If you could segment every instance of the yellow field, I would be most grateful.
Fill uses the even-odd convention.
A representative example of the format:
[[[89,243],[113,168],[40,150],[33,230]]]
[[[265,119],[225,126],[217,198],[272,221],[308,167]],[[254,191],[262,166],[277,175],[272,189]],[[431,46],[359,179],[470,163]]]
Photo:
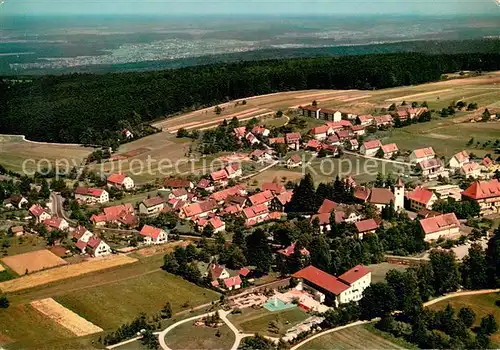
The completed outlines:
[[[102,259],[97,259],[76,264],[68,265],[48,270],[35,273],[11,280],[0,283],[0,291],[5,293],[18,291],[31,288],[38,286],[65,279],[113,267],[132,263],[137,261],[137,259],[122,255],[120,255]]]
[[[48,250],[45,249],[6,257],[1,259],[4,264],[19,275],[23,275],[27,272],[30,273],[53,267],[62,265],[66,264],[66,261],[55,255]]]

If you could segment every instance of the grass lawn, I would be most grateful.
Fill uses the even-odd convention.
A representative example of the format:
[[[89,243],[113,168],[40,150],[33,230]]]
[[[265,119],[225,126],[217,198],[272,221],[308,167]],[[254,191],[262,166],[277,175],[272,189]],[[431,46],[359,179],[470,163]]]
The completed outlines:
[[[210,302],[219,298],[218,293],[199,287],[187,282],[181,278],[162,271],[156,271],[151,273],[124,280],[87,289],[83,291],[76,291],[54,298],[60,303],[95,324],[107,330],[116,328],[122,324],[133,320],[139,313],[144,312],[148,315],[158,313],[168,300],[171,304],[174,313],[184,310],[182,305],[186,303],[191,307]]]
[[[137,204],[141,202],[149,196],[154,197],[158,195],[158,190],[153,190],[155,191],[151,191],[143,193],[133,194],[129,194],[125,195],[122,199],[109,202],[104,205],[107,207],[128,203],[130,203],[135,206]]]
[[[366,326],[357,326],[327,334],[317,338],[303,345],[299,349],[303,350],[338,349],[342,350],[346,349],[403,349],[412,347],[409,344],[405,346],[397,339],[388,340],[390,339],[382,336],[371,331]]]
[[[193,323],[189,322],[177,327],[167,334],[165,339],[168,346],[174,350],[188,349],[192,350],[201,349],[230,349],[235,339],[234,333],[233,333],[226,324],[216,329],[207,327],[196,327]],[[220,337],[215,336],[218,330],[220,333]]]
[[[28,305],[11,306],[7,309],[0,310],[0,345],[3,343],[15,343],[12,345],[16,346],[15,342],[22,342],[23,347],[42,343],[48,341],[72,337],[73,334],[53,321],[43,315]]]
[[[500,293],[493,293],[489,294],[464,296],[448,299],[430,306],[431,309],[438,310],[445,308],[449,303],[454,308],[456,313],[458,313],[459,309],[466,306],[472,309],[476,314],[476,320],[475,325],[479,325],[481,318],[491,313],[498,321],[500,318],[500,307],[496,306],[495,302],[500,299]],[[492,335],[491,340],[496,344],[500,344],[500,331],[498,331]]]
[[[16,237],[12,237],[6,238],[10,244],[9,248],[6,249],[7,253],[5,256],[10,256],[25,253],[42,249],[46,248],[46,240],[40,236],[30,235]]]
[[[373,264],[368,266],[368,267],[372,272],[372,283],[375,283],[385,281],[385,277],[388,271],[393,270],[397,270],[402,271],[406,270],[409,266],[393,264],[388,263],[384,262],[385,263]]]
[[[228,316],[231,322],[239,329],[246,333],[258,333],[275,337],[278,335],[269,331],[269,323],[275,321],[278,323],[281,333],[284,334],[286,330],[301,322],[310,316],[300,308],[296,307],[296,308],[278,312],[272,312],[265,309],[253,309],[251,308],[243,309],[241,314],[233,314]]]

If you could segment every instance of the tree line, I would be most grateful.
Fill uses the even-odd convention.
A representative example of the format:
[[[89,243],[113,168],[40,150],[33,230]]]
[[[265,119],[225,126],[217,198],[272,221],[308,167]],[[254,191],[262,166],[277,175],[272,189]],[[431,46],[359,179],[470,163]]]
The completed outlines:
[[[281,91],[312,89],[376,89],[438,81],[443,73],[463,70],[486,71],[500,70],[500,53],[439,54],[435,55],[416,53],[389,54],[260,61],[210,65],[151,72],[132,72],[116,74],[71,74],[67,75],[31,77],[24,84],[14,84],[5,78],[0,80],[0,112],[2,116],[1,133],[25,134],[30,139],[42,141],[86,143],[90,141],[100,144],[108,144],[124,126],[136,127],[160,117],[240,98]]]

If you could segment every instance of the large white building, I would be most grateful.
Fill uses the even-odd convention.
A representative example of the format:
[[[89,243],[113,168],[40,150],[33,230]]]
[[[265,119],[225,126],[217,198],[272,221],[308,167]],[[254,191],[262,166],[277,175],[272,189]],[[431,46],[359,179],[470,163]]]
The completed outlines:
[[[458,238],[460,234],[460,223],[456,217],[454,213],[445,214],[420,220],[420,224],[425,234],[424,241],[429,241],[438,240],[439,238],[452,239]]]
[[[320,302],[325,303],[329,305],[336,306],[354,301],[359,301],[363,296],[363,292],[371,283],[371,271],[367,268],[361,265],[357,265],[340,276],[336,277],[325,272],[311,265],[293,274],[294,277],[300,280],[296,288],[299,290],[310,290]]]
[[[110,175],[107,179],[107,183],[108,187],[114,187],[119,189],[128,190],[129,190],[135,187],[133,179],[121,173],[117,173]]]
[[[81,201],[85,203],[91,204],[100,203],[100,204],[105,203],[109,201],[109,196],[108,192],[103,189],[95,188],[78,187],[75,191],[75,199]]]

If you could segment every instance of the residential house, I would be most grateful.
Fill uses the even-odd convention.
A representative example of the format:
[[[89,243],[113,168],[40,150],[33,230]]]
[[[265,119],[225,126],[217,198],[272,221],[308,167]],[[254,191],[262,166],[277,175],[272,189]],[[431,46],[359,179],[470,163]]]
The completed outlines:
[[[422,176],[426,179],[436,179],[440,175],[444,177],[448,177],[448,173],[445,170],[443,162],[438,158],[434,158],[430,159],[424,160],[418,163],[418,169]]]
[[[364,136],[365,134],[365,126],[361,125],[352,125],[351,128],[351,132],[355,135],[359,137],[360,136]]]
[[[360,115],[357,117],[359,121],[359,125],[363,126],[364,127],[369,126],[373,124],[374,118],[372,115]]]
[[[346,120],[340,120],[342,121],[334,122],[326,122],[325,124],[334,132],[342,130],[351,130],[351,129],[353,126],[351,122]]]
[[[272,150],[267,150],[269,149],[264,150],[259,149],[255,150],[250,154],[250,158],[255,161],[259,163],[269,163],[273,162]]]
[[[247,194],[246,186],[243,184],[239,184],[232,187],[216,192],[215,192],[210,195],[210,199],[212,199],[216,201],[216,203],[223,204],[226,199],[230,196],[238,195],[239,196],[246,196]]]
[[[410,205],[410,209],[417,212],[423,208],[431,210],[433,205],[438,199],[435,193],[428,189],[422,186],[418,186],[412,191],[407,193],[406,196]]]
[[[187,190],[193,189],[194,185],[191,181],[187,180],[172,178],[168,178],[164,180],[164,187],[170,189],[178,189],[183,188]]]
[[[270,191],[275,195],[277,195],[286,192],[286,187],[278,183],[272,182],[270,183],[263,183],[261,186],[262,191]]]
[[[435,158],[436,155],[432,147],[428,147],[426,148],[416,149],[410,154],[409,159],[410,162],[416,164],[426,160],[430,160],[434,158]]]
[[[425,236],[424,241],[432,241],[441,238],[451,239],[456,238],[460,235],[460,223],[456,217],[454,213],[450,213],[441,215],[427,218],[419,221]]]
[[[178,188],[171,191],[168,198],[171,200],[171,199],[180,200],[186,201],[188,198],[188,193],[186,189],[182,188]]]
[[[371,271],[362,265],[358,265],[338,277],[329,274],[311,265],[291,275],[300,280],[295,288],[298,290],[306,290],[311,292],[315,297],[315,299],[325,304],[337,307],[342,304],[360,300],[363,296],[364,291],[371,283]]]
[[[350,139],[351,137],[350,130],[339,130],[335,132],[335,133],[341,142],[343,142]]]
[[[213,185],[209,179],[201,179],[197,186],[197,189],[202,190],[209,192],[213,192],[215,190],[215,186]]]
[[[399,150],[397,145],[394,143],[390,143],[392,144],[382,145],[381,147],[383,154],[383,158],[388,159],[389,159],[398,154]]]
[[[486,171],[489,171],[494,167],[495,163],[495,162],[488,157],[484,157],[481,163],[481,164]]]
[[[390,115],[384,115],[380,116],[375,116],[373,119],[373,124],[378,128],[390,126],[392,126],[394,122],[393,117]]]
[[[242,176],[242,171],[241,167],[239,163],[232,163],[225,167],[225,170],[229,179],[234,179]]]
[[[139,205],[139,212],[140,214],[150,216],[158,214],[163,210],[166,204],[164,199],[163,198],[159,196],[155,196],[155,197],[144,199]]]
[[[334,132],[326,125],[321,125],[323,126],[316,127],[311,129],[311,133],[315,140],[322,141],[326,139],[327,139],[328,135],[332,134]]]
[[[377,152],[382,145],[380,141],[381,140],[373,140],[369,141],[365,141],[361,147],[360,149],[360,153],[364,155],[371,156],[375,156]]]
[[[69,225],[67,221],[65,219],[61,218],[51,218],[43,221],[43,223],[47,228],[49,231],[55,229],[61,230],[64,231],[69,229]]]
[[[295,132],[291,133],[287,133],[285,136],[286,142],[289,148],[296,150],[298,150],[300,147],[301,136],[299,132]]]
[[[238,195],[231,195],[227,197],[225,201],[225,204],[230,206],[232,205],[236,205],[241,208],[244,208],[247,204],[248,200],[246,197]]]
[[[262,126],[257,126],[253,127],[251,132],[255,135],[259,135],[265,137],[269,136],[270,132],[270,130]]]
[[[179,212],[179,217],[185,219],[190,220],[194,220],[201,217],[207,217],[210,213],[214,213],[218,207],[217,203],[214,199],[210,199],[204,201],[191,204],[186,206],[182,208],[180,214]]]
[[[352,151],[357,151],[359,148],[359,143],[357,139],[353,139],[349,140],[348,148]]]
[[[240,275],[235,275],[237,276],[230,277],[223,280],[223,282],[227,290],[233,290],[240,289],[242,284],[242,281]]]
[[[134,137],[133,133],[129,130],[128,129],[124,129],[123,131],[122,129],[122,134],[126,139],[130,139]]]
[[[483,215],[495,214],[500,213],[500,183],[498,179],[494,179],[487,181],[476,181],[472,184],[464,191],[462,193],[462,199],[465,200],[474,201],[478,203],[481,209],[480,214]]]
[[[210,276],[211,280],[215,281],[219,279],[223,280],[231,277],[228,271],[225,267],[226,266],[215,264],[216,263],[211,263],[208,268],[208,269],[207,273],[203,274],[206,276]]]
[[[46,220],[51,218],[51,215],[44,209],[39,205],[37,204],[33,204],[29,209],[29,213],[33,215],[35,218],[37,223],[40,223]]]
[[[331,120],[335,122],[341,121],[342,119],[342,114],[340,111],[330,110],[332,109],[321,108],[319,112],[319,118],[327,120]]]
[[[247,133],[247,135],[245,137],[247,141],[248,141],[250,145],[259,144],[260,142],[256,136],[252,133]]]
[[[249,200],[253,206],[258,205],[262,205],[269,206],[269,205],[274,197],[274,195],[272,191],[266,190],[267,191],[259,192],[249,197]]]
[[[314,139],[310,139],[306,144],[304,148],[307,150],[317,152],[322,149],[322,145],[318,140]]]
[[[259,223],[268,220],[269,214],[269,210],[267,206],[263,204],[262,204],[254,206],[243,209],[243,212],[245,220],[247,226],[251,226],[257,223]]]
[[[453,156],[450,160],[448,166],[453,170],[457,170],[459,169],[466,164],[470,162],[470,158],[468,153],[465,151],[461,151]]]
[[[335,145],[340,146],[341,144],[341,142],[339,138],[336,134],[332,134],[327,138],[326,142],[331,145]]]
[[[354,223],[356,230],[357,238],[361,240],[363,239],[366,234],[370,234],[374,233],[378,229],[379,225],[374,219],[367,219],[365,220],[359,221]]]
[[[291,201],[291,199],[293,194],[290,190],[290,192],[283,192],[279,194],[276,195],[271,202],[269,206],[270,210],[274,212],[284,212],[286,204]]]
[[[318,220],[318,223],[320,227],[320,232],[323,233],[327,232],[331,230],[330,219],[331,214],[329,213],[322,213],[320,214],[316,214],[311,216],[310,221],[312,223],[316,220]]]
[[[216,184],[223,187],[227,186],[229,182],[228,175],[226,171],[227,170],[221,169],[223,170],[216,171],[211,173],[210,176],[211,180]]]
[[[77,187],[75,190],[75,199],[84,203],[90,204],[101,203],[99,204],[105,203],[109,201],[109,196],[108,192],[103,189],[93,188]]]
[[[22,236],[24,233],[24,227],[22,226],[14,226],[10,227],[11,234],[16,237]]]
[[[107,183],[108,187],[113,187],[124,190],[129,190],[133,188],[134,188],[134,183],[133,179],[121,173],[114,173],[116,174],[111,174],[107,179]]]
[[[154,244],[154,245],[167,243],[168,239],[168,233],[163,230],[162,229],[147,225],[144,225],[140,232],[140,234],[143,238],[143,244],[146,245],[150,245]]]
[[[89,231],[86,227],[82,226],[79,226],[73,231],[72,236],[77,242],[79,240],[85,242],[83,243],[87,243],[93,236],[93,233]]]
[[[287,160],[286,165],[287,168],[294,168],[298,167],[302,165],[302,161],[301,157],[297,154],[296,154],[294,155],[293,155]]]
[[[94,257],[100,257],[108,255],[112,253],[112,251],[109,245],[99,238],[93,237],[92,238],[91,237],[86,245],[86,249],[87,253],[88,253]]]
[[[273,138],[269,138],[269,145],[276,144],[284,144],[286,143],[285,138],[286,137],[277,137]]]
[[[319,119],[320,115],[319,116],[320,110],[320,108],[312,106],[308,106],[302,107],[302,106],[298,108],[301,110],[302,116],[311,117],[318,119]]]
[[[333,215],[334,213],[334,219],[336,224],[347,223],[355,223],[362,220],[363,216],[362,215],[354,205],[349,205],[341,204],[334,210]]]
[[[394,193],[390,190],[386,188],[381,188],[355,187],[354,197],[360,201],[369,203],[373,205],[380,211],[392,201],[396,204],[396,199]]]
[[[319,214],[329,214],[333,212],[338,206],[338,203],[335,202],[328,199],[325,199],[320,207],[317,212]]]
[[[16,194],[13,194],[8,198],[3,201],[3,203],[4,207],[9,208],[13,208],[20,209],[27,205],[28,201],[24,196]]]
[[[462,191],[460,187],[457,185],[440,185],[436,186],[428,187],[428,191],[429,190],[436,194],[437,198],[439,199],[446,200],[451,197],[452,198],[457,201],[460,201],[462,197],[461,195]]]
[[[472,178],[476,179],[480,177],[481,175],[481,169],[480,165],[474,162],[470,162],[465,164],[460,168],[460,174],[464,175],[467,178]]]
[[[246,128],[247,127],[244,126],[240,127],[233,129],[234,135],[235,133],[236,138],[240,139],[245,138],[245,137],[247,134]]]
[[[293,242],[287,247],[283,249],[278,250],[277,252],[282,255],[286,257],[288,257],[295,253],[296,242]],[[300,254],[303,256],[310,256],[310,252],[305,248],[301,248],[300,250]]]
[[[321,147],[321,149],[325,150],[327,152],[327,156],[331,156],[335,157],[339,155],[339,150],[338,146],[331,145],[327,144],[322,144]]]
[[[213,233],[224,232],[226,227],[225,222],[220,219],[219,217],[215,216],[209,219],[201,218],[197,220],[196,224],[198,227],[199,231],[203,231],[203,230],[206,226],[210,226],[213,231]]]

